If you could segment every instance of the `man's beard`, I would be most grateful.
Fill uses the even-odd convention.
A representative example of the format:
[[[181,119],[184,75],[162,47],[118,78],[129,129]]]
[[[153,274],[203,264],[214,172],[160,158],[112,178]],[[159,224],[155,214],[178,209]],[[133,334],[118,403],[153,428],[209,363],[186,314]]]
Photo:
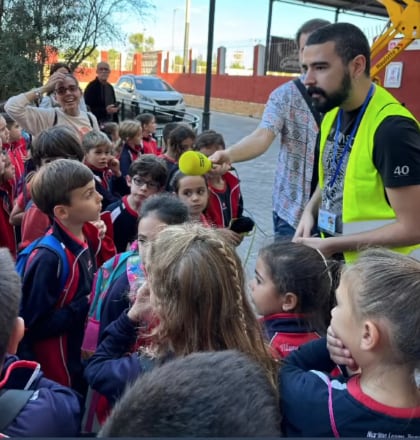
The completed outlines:
[[[351,88],[351,78],[348,70],[346,70],[343,77],[340,87],[337,91],[333,92],[328,95],[323,89],[313,86],[309,86],[307,90],[309,95],[311,96],[314,107],[321,113],[325,113],[331,110],[336,107],[340,106],[349,96]],[[312,94],[316,94],[320,95],[320,98],[312,98]]]

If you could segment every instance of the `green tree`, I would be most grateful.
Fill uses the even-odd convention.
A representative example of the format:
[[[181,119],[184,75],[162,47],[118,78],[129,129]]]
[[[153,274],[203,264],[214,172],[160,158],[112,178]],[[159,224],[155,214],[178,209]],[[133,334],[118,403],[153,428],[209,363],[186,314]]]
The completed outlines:
[[[4,99],[11,95],[39,84],[43,81],[44,65],[48,58],[48,54],[54,51],[65,54],[65,61],[75,67],[79,65],[97,49],[99,43],[106,44],[119,40],[123,41],[125,37],[120,28],[121,20],[117,19],[117,15],[122,11],[137,15],[140,21],[144,19],[153,6],[150,0],[0,0],[0,73],[2,80],[0,87],[0,99]]]
[[[153,50],[155,41],[154,42],[154,38],[150,36],[146,38],[143,33],[135,33],[128,36],[129,43],[133,46],[135,52],[145,52]]]

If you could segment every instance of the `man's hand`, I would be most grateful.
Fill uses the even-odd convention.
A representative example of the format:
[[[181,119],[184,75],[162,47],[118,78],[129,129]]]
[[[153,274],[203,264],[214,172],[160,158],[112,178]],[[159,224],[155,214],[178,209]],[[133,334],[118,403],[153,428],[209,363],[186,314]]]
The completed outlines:
[[[332,248],[331,243],[331,238],[309,237],[300,237],[296,238],[293,238],[293,242],[303,244],[303,245],[317,249],[327,258],[331,257],[331,256],[337,252]]]
[[[209,158],[213,164],[212,169],[209,173],[216,175],[222,175],[229,171],[231,167],[231,160],[229,154],[227,150],[219,150],[212,154]]]
[[[111,104],[107,106],[106,107],[106,112],[109,114],[114,114],[118,112],[120,108],[119,104]]]
[[[294,242],[299,242],[298,238],[311,237],[315,224],[315,219],[313,215],[310,210],[305,209],[300,220],[298,225],[294,236],[293,239]]]

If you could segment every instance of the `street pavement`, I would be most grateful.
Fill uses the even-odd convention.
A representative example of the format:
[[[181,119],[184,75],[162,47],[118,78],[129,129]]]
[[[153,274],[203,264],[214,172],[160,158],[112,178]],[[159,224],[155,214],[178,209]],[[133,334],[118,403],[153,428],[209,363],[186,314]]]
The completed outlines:
[[[235,164],[241,183],[241,189],[244,200],[245,215],[252,217],[256,223],[255,235],[245,238],[237,250],[242,259],[248,277],[252,277],[259,249],[273,240],[272,213],[272,204],[271,197],[278,152],[278,139],[276,139],[267,151],[261,156],[250,161]],[[222,134],[227,147],[238,141],[243,137],[249,134],[258,126],[259,120],[252,118],[216,112],[212,112],[210,116],[210,128]],[[186,110],[202,118],[202,109],[189,108]],[[198,129],[201,133],[201,122]]]

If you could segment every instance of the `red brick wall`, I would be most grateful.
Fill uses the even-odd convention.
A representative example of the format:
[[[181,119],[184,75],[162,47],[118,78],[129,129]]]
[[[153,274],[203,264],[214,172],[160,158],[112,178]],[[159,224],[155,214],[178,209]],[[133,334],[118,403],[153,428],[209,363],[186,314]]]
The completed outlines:
[[[261,76],[243,76],[213,75],[211,86],[211,110],[229,112],[257,117],[261,116],[264,105],[271,91],[283,83],[291,79],[291,77]],[[389,90],[396,98],[402,102],[420,119],[420,101],[418,97],[417,90],[420,67],[420,57],[418,51],[405,51],[394,60],[404,62],[401,88]],[[159,73],[161,77],[185,95],[187,105],[202,107],[205,91],[205,74]],[[75,72],[80,82],[85,83],[95,78],[95,69],[85,69]],[[132,72],[118,71],[112,71],[110,77],[110,82],[115,83],[120,75]],[[384,70],[381,74],[383,82]]]

